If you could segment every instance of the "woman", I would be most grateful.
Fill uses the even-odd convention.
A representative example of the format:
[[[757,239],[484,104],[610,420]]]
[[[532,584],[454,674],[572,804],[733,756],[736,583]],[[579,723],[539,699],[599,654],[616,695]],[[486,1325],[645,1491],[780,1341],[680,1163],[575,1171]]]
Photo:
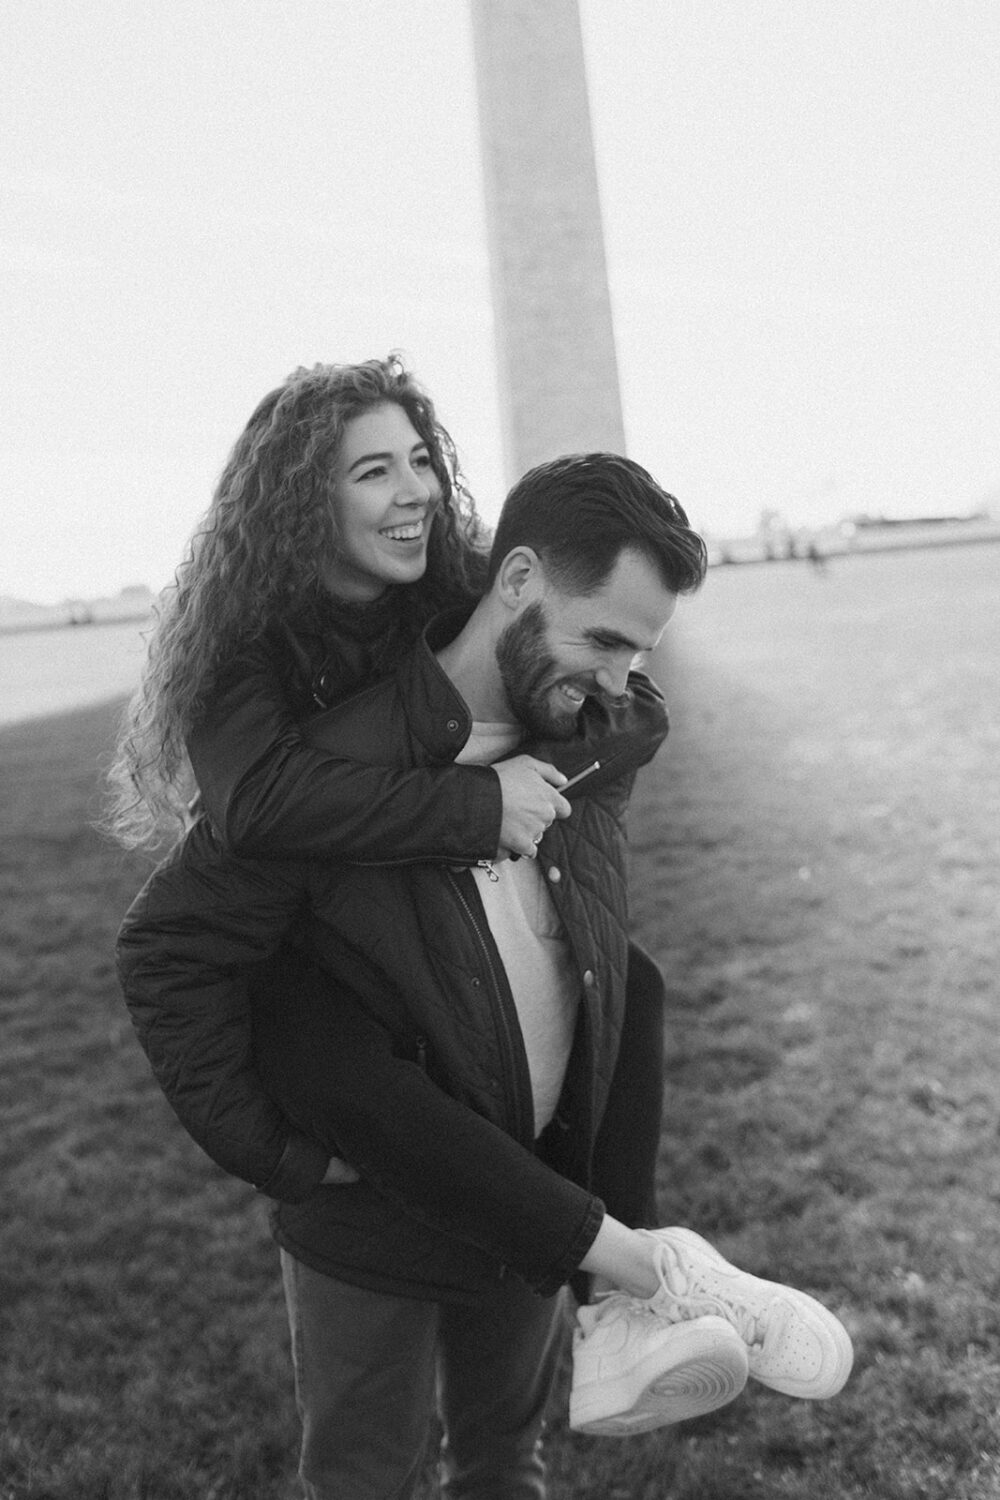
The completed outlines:
[[[127,711],[112,772],[111,829],[126,846],[154,844],[183,829],[195,793],[228,850],[261,858],[317,856],[339,860],[449,858],[466,865],[512,854],[534,858],[539,834],[570,806],[558,793],[559,773],[529,756],[515,756],[489,769],[456,765],[399,778],[394,794],[381,781],[377,831],[365,824],[370,794],[363,770],[307,745],[299,722],[388,672],[404,646],[443,608],[472,606],[485,578],[486,539],[451,440],[430,399],[396,356],[387,360],[299,369],[260,402],[234,448],[153,636],[143,681]],[[661,1117],[663,985],[653,961],[633,945],[620,1062],[595,1160],[596,1188],[615,1216],[632,1225],[655,1224],[655,1168]],[[331,1161],[328,1182],[351,1176]]]
[[[209,807],[215,786],[239,785],[247,758],[237,740],[213,747],[231,715],[251,704],[264,729],[274,728],[269,715],[294,739],[292,709],[303,714],[356,688],[387,667],[400,643],[412,639],[429,617],[447,605],[473,602],[483,573],[482,532],[458,468],[453,445],[429,402],[397,360],[297,371],[258,405],[234,448],[157,625],[140,689],[128,709],[113,773],[112,825],[121,841],[134,847],[183,828],[193,783],[186,741],[202,732]],[[421,509],[423,523],[419,539],[385,543],[367,579],[363,568],[345,569],[335,510],[336,464],[345,430],[354,419],[389,407],[412,424],[414,445],[403,480],[403,505]],[[344,478],[356,493],[381,487],[377,464]],[[257,843],[268,846],[267,821]]]

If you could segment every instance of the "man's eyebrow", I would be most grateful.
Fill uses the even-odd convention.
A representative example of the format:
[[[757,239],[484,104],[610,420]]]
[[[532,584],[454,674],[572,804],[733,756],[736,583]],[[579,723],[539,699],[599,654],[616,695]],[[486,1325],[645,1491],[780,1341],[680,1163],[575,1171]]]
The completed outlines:
[[[650,650],[650,646],[644,646],[614,629],[595,626],[587,628],[584,632],[585,638],[598,645],[617,647],[627,649],[636,654]]]
[[[351,474],[358,467],[364,464],[377,461],[384,462],[391,461],[395,455],[391,451],[368,453],[355,460],[349,467],[347,473]],[[422,441],[413,445],[409,452],[411,457],[420,450],[429,452],[429,445]]]

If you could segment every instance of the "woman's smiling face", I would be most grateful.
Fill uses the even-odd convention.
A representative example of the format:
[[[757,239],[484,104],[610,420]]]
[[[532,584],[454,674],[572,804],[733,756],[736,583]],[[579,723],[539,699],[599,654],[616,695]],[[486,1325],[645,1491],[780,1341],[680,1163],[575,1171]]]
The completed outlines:
[[[348,421],[334,466],[331,503],[336,531],[335,554],[325,570],[325,585],[337,598],[367,602],[378,597],[388,585],[416,582],[424,573],[427,562],[427,544],[435,508],[441,496],[441,484],[433,468],[430,451],[401,406],[387,402]]]

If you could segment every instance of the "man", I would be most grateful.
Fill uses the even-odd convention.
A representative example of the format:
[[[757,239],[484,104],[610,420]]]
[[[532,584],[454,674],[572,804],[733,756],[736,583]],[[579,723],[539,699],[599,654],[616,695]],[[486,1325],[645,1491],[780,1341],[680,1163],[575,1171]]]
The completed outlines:
[[[667,728],[660,693],[632,667],[657,646],[678,599],[702,580],[705,552],[678,505],[640,467],[614,455],[587,455],[540,466],[514,487],[497,527],[486,594],[467,620],[437,620],[389,679],[308,724],[315,744],[335,728],[338,751],[362,762],[418,767],[460,758],[486,764],[526,747],[566,773],[566,813],[542,838],[537,858],[459,871],[441,863],[333,868],[308,861],[261,864],[225,855],[203,822],[150,882],[127,916],[119,948],[123,987],[153,1069],[181,1119],[213,1157],[274,1195],[304,1432],[302,1473],[311,1497],[409,1495],[416,1478],[436,1383],[445,1430],[444,1471],[451,1496],[543,1495],[538,1441],[559,1338],[559,1290],[578,1269],[605,1277],[625,1293],[585,1320],[577,1342],[574,1424],[599,1433],[637,1430],[715,1407],[739,1392],[750,1367],[734,1304],[782,1291],[735,1272],[686,1231],[633,1232],[611,1217],[589,1190],[594,1146],[617,1057],[628,943],[623,816],[635,769],[653,755]],[[847,1372],[832,1318],[809,1299],[788,1291],[781,1301],[781,1336],[758,1361],[758,1377],[797,1394],[826,1394]],[[251,1068],[270,1100],[257,1140],[233,1139],[231,1100]],[[255,1056],[235,1046],[246,966],[258,961]],[[786,1336],[790,1319],[800,1343],[817,1345],[817,1369],[805,1373]]]

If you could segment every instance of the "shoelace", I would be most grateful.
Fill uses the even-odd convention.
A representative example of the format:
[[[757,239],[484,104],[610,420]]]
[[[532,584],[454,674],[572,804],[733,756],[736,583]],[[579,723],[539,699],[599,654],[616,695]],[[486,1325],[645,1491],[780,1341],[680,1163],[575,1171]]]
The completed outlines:
[[[590,1305],[594,1312],[593,1326],[606,1322],[623,1311],[632,1314],[639,1314],[649,1317],[662,1316],[653,1304],[653,1299],[644,1299],[616,1289],[609,1289],[595,1294],[594,1300]]]
[[[724,1301],[698,1284],[696,1273],[684,1273],[677,1252],[661,1240],[656,1247],[655,1259],[660,1288],[648,1304],[661,1315],[674,1316],[679,1320],[711,1315],[721,1316],[731,1323],[748,1347],[762,1347],[766,1333],[766,1319],[741,1303]],[[676,1282],[681,1282],[681,1288],[677,1289]]]

